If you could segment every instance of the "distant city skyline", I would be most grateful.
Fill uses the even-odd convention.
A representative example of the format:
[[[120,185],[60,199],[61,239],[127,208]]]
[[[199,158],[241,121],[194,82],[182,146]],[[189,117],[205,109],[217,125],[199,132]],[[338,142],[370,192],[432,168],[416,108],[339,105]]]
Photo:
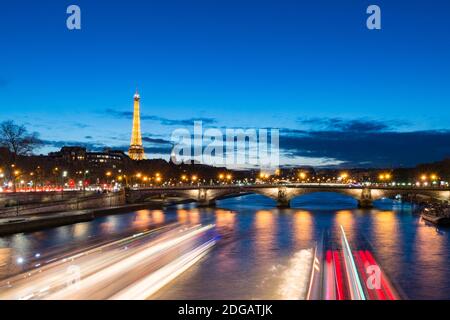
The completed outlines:
[[[450,3],[442,1],[375,1],[382,8],[383,30],[371,31],[365,27],[367,2],[308,1],[192,1],[148,2],[129,0],[125,6],[105,1],[75,1],[82,11],[83,27],[78,31],[69,31],[65,26],[67,4],[46,0],[4,4],[0,14],[0,38],[2,42],[0,53],[0,121],[11,120],[39,133],[45,145],[38,153],[54,151],[65,145],[82,145],[93,151],[109,147],[127,151],[130,143],[134,91],[138,85],[141,96],[141,131],[147,158],[170,158],[170,132],[179,127],[192,129],[194,120],[202,120],[205,126],[223,128],[280,128],[281,165],[380,167],[412,166],[419,163],[437,161],[450,155],[450,62],[449,23]]]

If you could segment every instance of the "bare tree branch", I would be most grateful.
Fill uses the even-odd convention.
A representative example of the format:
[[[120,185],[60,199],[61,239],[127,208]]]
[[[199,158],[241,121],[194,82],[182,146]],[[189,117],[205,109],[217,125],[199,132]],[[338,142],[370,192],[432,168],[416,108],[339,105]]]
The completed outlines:
[[[22,155],[28,155],[32,153],[35,148],[39,147],[42,143],[38,136],[37,132],[29,133],[28,132],[24,125],[18,125],[10,120],[0,123],[0,146],[6,147],[13,155],[15,157]]]

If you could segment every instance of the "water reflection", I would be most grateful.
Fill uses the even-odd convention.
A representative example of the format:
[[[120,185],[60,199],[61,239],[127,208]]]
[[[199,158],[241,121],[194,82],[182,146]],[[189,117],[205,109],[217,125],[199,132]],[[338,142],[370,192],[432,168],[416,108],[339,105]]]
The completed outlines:
[[[299,210],[293,213],[293,237],[297,243],[297,246],[300,248],[309,244],[313,238],[314,230],[313,216],[311,212],[307,211]]]
[[[349,242],[354,242],[355,238],[354,225],[355,227],[355,214],[353,211],[349,210],[341,210],[336,213],[335,218],[334,228],[335,236],[335,240],[340,239],[339,233],[340,227],[341,226],[343,227],[346,233],[347,238]]]
[[[415,271],[416,273],[415,279],[423,288],[427,288],[429,290],[448,289],[448,272],[449,258],[448,249],[449,251],[448,234],[445,232],[441,232],[433,226],[429,225],[423,221],[420,221],[417,225],[417,232],[414,246],[416,261]],[[405,272],[409,272],[408,268]]]
[[[194,225],[200,223],[200,213],[198,208],[188,209],[178,209],[177,212],[177,218],[179,223],[184,224],[190,224]]]
[[[255,252],[259,255],[261,259],[269,257],[271,255],[271,251],[277,243],[275,238],[277,226],[277,219],[276,221],[277,214],[271,211],[267,210],[258,210],[255,215],[255,221],[254,219],[255,227]]]
[[[230,229],[230,230],[234,229],[236,220],[236,213],[233,212],[228,210],[218,209],[216,210],[215,211],[216,221],[216,225],[218,229]]]
[[[372,220],[372,226],[373,238],[378,239],[377,243],[379,247],[377,251],[378,255],[383,257],[392,256],[388,263],[398,265],[401,253],[401,242],[399,230],[397,213],[393,211],[379,211],[371,214]]]

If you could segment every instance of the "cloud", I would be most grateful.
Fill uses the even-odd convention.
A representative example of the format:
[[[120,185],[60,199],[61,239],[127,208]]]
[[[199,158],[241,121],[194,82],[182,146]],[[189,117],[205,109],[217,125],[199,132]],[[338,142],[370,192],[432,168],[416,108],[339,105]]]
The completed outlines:
[[[326,118],[309,118],[305,119],[298,119],[298,123],[302,125],[307,126],[310,130],[315,131],[319,130],[336,131],[359,132],[372,132],[389,131],[407,124],[406,122],[395,120],[387,120],[383,121],[379,120],[359,119]]]
[[[89,151],[99,152],[104,150],[107,146],[102,143],[96,142],[90,142],[68,141],[61,141],[43,140],[42,142],[42,146],[44,147],[57,148],[61,148],[65,146],[79,146],[84,147]]]
[[[366,129],[355,134],[354,127],[348,127],[348,129],[312,131],[286,129],[281,131],[280,142],[281,153],[286,157],[302,157],[335,159],[343,162],[345,166],[366,167],[411,166],[421,163],[440,160],[450,155],[450,130],[437,130],[406,132],[387,131],[382,129]]]
[[[141,139],[145,142],[146,142],[154,144],[172,144],[171,141],[160,138],[154,138],[146,136],[145,136]]]
[[[146,120],[158,122],[163,125],[170,126],[192,126],[195,121],[202,121],[204,124],[209,125],[213,124],[217,122],[217,120],[213,118],[202,117],[186,119],[170,119],[158,116],[152,115],[141,114],[141,120]],[[116,118],[132,119],[134,113],[127,111],[119,111],[112,109],[106,109],[105,112],[106,114],[111,115]]]
[[[77,122],[73,124],[75,127],[82,129],[90,127],[90,125],[85,124]]]

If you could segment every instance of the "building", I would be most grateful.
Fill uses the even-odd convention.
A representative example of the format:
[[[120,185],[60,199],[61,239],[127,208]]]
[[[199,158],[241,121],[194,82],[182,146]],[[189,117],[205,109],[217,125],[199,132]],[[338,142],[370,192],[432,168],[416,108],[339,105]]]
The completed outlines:
[[[137,90],[134,97],[134,107],[133,120],[132,133],[129,151],[128,153],[130,158],[133,160],[145,160],[145,154],[142,141],[140,122],[140,96]]]
[[[76,166],[79,165],[91,167],[119,167],[123,166],[125,162],[129,159],[127,155],[122,151],[118,150],[106,149],[102,152],[88,152],[85,147],[76,146],[74,147],[63,147],[60,151],[56,152],[49,153],[49,157],[54,160],[58,161],[58,162]]]

